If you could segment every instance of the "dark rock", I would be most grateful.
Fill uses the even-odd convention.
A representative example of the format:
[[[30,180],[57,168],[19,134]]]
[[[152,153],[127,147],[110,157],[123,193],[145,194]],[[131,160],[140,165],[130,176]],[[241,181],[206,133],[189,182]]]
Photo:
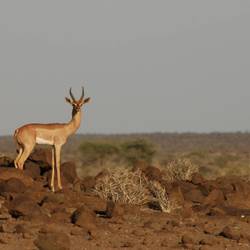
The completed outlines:
[[[90,231],[96,229],[96,214],[92,210],[85,206],[83,206],[78,209],[72,214],[71,219],[72,223],[79,226],[84,228],[90,230]]]
[[[191,182],[195,185],[203,184],[204,182],[204,178],[198,173],[194,173],[194,176],[193,174]]]
[[[225,210],[223,208],[219,207],[212,207],[214,208],[210,208],[208,212],[207,211],[206,215],[211,216],[225,216],[226,214]]]
[[[218,189],[213,189],[215,190],[212,190],[206,198],[205,197],[204,204],[207,205],[213,206],[217,205],[221,205],[223,204],[225,200],[224,195],[222,191]]]
[[[92,240],[93,238],[89,231],[83,229],[78,227],[76,227],[71,230],[71,235],[76,236],[80,236],[86,240]]]
[[[222,231],[224,227],[224,224],[221,222],[216,223],[216,222],[209,221],[205,223],[204,228],[204,233],[206,234],[215,236],[219,235]]]
[[[194,244],[195,242],[193,235],[185,234],[184,234],[181,239],[182,244],[186,244],[184,245],[189,244]]]
[[[201,238],[200,245],[207,245],[211,246],[215,244],[216,243],[214,237],[213,237],[209,236],[211,237],[206,237],[202,239]]]
[[[76,166],[74,162],[66,162],[61,165],[61,173],[68,182],[72,184],[76,181],[77,181],[78,177],[77,178]]]
[[[162,209],[160,204],[159,201],[153,200],[155,201],[149,201],[147,204],[150,209],[155,210],[161,211]]]
[[[37,247],[40,250],[70,250],[70,239],[68,235],[62,232],[50,232],[52,233],[44,234],[40,234],[36,240],[35,239],[34,243]]]
[[[52,203],[63,204],[65,199],[65,194],[63,193],[50,193],[44,197],[41,202],[40,205],[43,205],[45,203],[50,203],[50,202]]]
[[[14,163],[13,159],[9,158],[10,157],[2,156],[4,157],[0,157],[0,167],[12,167],[10,168],[14,167]]]
[[[19,224],[15,226],[15,232],[19,234],[31,234],[32,233],[31,229],[27,228],[28,227],[22,224]]]
[[[70,223],[71,221],[71,214],[68,213],[64,211],[65,212],[61,211],[57,211],[59,212],[54,212],[51,216],[51,220],[55,222],[66,223]]]
[[[190,201],[197,203],[203,203],[205,198],[201,191],[198,189],[194,189],[190,190],[191,191],[185,193],[184,196],[185,200]]]
[[[0,184],[0,193],[10,192],[11,193],[21,193],[25,192],[26,188],[25,184],[19,179],[15,178],[11,178],[5,181],[2,181]]]
[[[39,164],[36,163],[31,161],[26,161],[24,170],[25,174],[29,176],[33,179],[35,180],[39,178],[40,178],[41,171],[40,168]]]
[[[106,210],[104,211],[96,211],[99,216],[107,218],[117,217],[121,217],[124,213],[124,207],[123,209],[122,205],[115,203],[112,201],[111,200],[107,201],[107,203]]]
[[[113,216],[115,208],[115,203],[112,201],[107,201],[107,207],[105,213],[107,218],[111,218]]]
[[[31,154],[28,159],[41,165],[43,166],[41,167],[51,166],[52,156],[52,150],[50,149],[35,148],[35,149]]]
[[[197,186],[193,184],[190,182],[178,181],[176,181],[171,185],[178,186],[181,188],[183,194],[190,192],[190,190],[197,189]]]
[[[226,226],[226,228],[225,226],[220,234],[220,236],[222,236],[226,238],[234,240],[238,240],[240,239],[240,235],[239,231],[234,229],[234,228],[230,226]]]
[[[87,191],[92,191],[94,188],[96,184],[96,179],[94,177],[88,176],[89,177],[85,177],[81,183],[81,187],[82,191],[89,192]]]
[[[48,219],[48,215],[46,213],[37,203],[37,202],[26,194],[24,194],[16,197],[10,202],[9,207],[9,211],[10,215],[14,218],[23,218],[35,220],[39,220],[45,221]]]
[[[29,176],[26,175],[25,172],[18,169],[12,168],[0,168],[0,180],[6,180],[4,181],[11,179],[11,178],[15,178],[21,180],[24,184],[24,185],[28,187],[33,185],[34,184],[34,180]]]

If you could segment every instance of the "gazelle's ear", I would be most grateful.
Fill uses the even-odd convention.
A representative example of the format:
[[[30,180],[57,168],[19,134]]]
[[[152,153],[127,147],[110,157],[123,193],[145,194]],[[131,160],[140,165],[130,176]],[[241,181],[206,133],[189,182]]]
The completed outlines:
[[[65,97],[66,102],[70,103],[72,106],[72,102],[70,98]]]
[[[90,102],[91,98],[89,97],[85,99],[84,100],[84,104]]]

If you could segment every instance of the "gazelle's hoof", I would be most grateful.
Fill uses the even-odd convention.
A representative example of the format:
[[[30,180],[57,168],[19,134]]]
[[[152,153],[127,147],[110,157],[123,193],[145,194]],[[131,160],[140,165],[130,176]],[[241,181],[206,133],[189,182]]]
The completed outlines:
[[[63,189],[58,189],[55,193],[61,194],[62,192],[63,194]]]

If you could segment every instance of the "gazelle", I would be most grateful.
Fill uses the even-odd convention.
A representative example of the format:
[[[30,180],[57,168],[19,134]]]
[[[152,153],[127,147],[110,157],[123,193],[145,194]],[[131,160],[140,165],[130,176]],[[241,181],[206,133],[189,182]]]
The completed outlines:
[[[77,101],[72,93],[71,87],[69,92],[71,99],[66,97],[66,102],[72,105],[72,119],[68,123],[60,124],[61,123],[41,124],[37,123],[27,124],[15,130],[14,137],[16,141],[19,148],[19,152],[14,162],[16,168],[23,170],[23,167],[25,162],[31,153],[33,149],[36,144],[46,144],[52,146],[52,165],[51,188],[54,193],[55,189],[54,185],[55,171],[55,167],[56,165],[57,172],[58,188],[62,189],[60,170],[60,162],[61,148],[66,142],[69,136],[75,133],[80,126],[81,121],[82,117],[82,112],[81,110],[82,106],[90,101],[90,98],[84,98],[84,89],[82,86],[82,97]]]

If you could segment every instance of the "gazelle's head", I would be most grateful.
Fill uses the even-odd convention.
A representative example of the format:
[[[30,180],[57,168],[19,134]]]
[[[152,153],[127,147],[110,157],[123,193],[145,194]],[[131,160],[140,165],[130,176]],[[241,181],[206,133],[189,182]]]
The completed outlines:
[[[71,104],[73,108],[73,114],[75,114],[80,111],[82,106],[90,101],[91,98],[90,97],[86,98],[84,98],[84,87],[82,87],[82,94],[79,100],[76,100],[72,92],[72,91],[71,87],[69,93],[71,98],[67,98],[66,96],[66,102],[67,102]]]

